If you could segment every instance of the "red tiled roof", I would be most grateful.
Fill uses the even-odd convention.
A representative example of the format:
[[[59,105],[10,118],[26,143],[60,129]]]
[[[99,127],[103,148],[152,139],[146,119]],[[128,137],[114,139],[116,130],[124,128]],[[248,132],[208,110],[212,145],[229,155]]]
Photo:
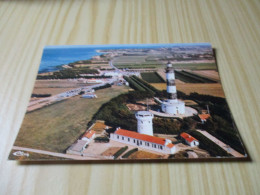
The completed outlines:
[[[195,141],[199,141],[190,135],[186,133],[181,133],[181,135],[180,136],[189,142],[191,142],[195,140]]]
[[[95,131],[93,130],[89,130],[91,131],[87,131],[83,136],[84,137],[91,138],[95,133]]]
[[[162,145],[166,144],[165,143],[165,139],[163,138],[156,137],[148,135],[142,134],[135,132],[127,130],[121,129],[117,129],[119,130],[115,131],[115,134],[120,135],[141,140],[154,143]]]
[[[210,114],[200,114],[197,116],[199,116],[201,120],[205,120],[209,118],[210,116]]]
[[[171,148],[175,145],[171,143],[170,143],[166,145],[168,146],[167,147]]]

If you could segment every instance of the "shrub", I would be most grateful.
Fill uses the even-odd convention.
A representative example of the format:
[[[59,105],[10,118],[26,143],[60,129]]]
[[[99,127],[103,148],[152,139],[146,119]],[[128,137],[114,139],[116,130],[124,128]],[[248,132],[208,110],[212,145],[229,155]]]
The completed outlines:
[[[132,79],[126,76],[122,77],[129,83],[129,86],[136,90],[143,91],[144,91],[146,90]]]
[[[97,90],[111,87],[111,85],[109,84],[105,84],[105,85],[93,88],[95,90]]]
[[[93,140],[96,142],[102,142],[106,143],[109,142],[109,138],[105,137],[97,137]]]
[[[200,133],[196,131],[189,131],[188,133],[192,136],[199,140],[199,146],[200,148],[205,150],[209,152],[211,156],[215,156],[213,157],[220,156],[231,156],[230,154],[215,143]]]
[[[39,97],[37,98],[44,97],[50,97],[52,95],[50,94],[32,94],[31,97]]]
[[[120,149],[113,155],[114,159],[116,159],[123,153],[128,149],[128,146],[124,146],[126,147],[123,147]]]
[[[133,148],[135,149],[130,150],[121,157],[124,158],[128,158],[132,153],[133,155],[133,153],[138,151],[138,148]]]

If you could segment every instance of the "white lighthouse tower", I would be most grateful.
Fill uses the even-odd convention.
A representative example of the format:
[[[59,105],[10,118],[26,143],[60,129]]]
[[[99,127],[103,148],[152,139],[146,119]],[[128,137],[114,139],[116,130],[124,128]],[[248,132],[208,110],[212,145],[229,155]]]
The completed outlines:
[[[168,114],[176,115],[177,114],[185,114],[185,104],[184,102],[177,99],[177,92],[175,82],[175,75],[174,70],[171,63],[169,62],[168,62],[166,70],[167,88],[167,93],[168,99],[163,101],[162,104],[162,111]]]
[[[147,111],[139,111],[135,114],[137,121],[137,129],[138,133],[143,134],[149,135],[153,136],[153,127],[152,120],[154,116],[151,112]]]

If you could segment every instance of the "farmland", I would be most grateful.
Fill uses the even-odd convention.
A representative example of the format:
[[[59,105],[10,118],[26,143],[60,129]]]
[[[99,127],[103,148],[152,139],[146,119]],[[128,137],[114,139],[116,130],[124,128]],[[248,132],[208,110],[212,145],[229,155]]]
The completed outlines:
[[[172,63],[174,69],[182,69],[197,70],[216,70],[217,68],[216,64],[214,63],[195,63],[189,62],[191,63]]]
[[[165,66],[160,64],[152,64],[148,63],[150,64],[125,64],[115,65],[117,68],[122,69],[128,68],[129,69],[148,69],[148,68],[152,69],[161,68],[165,68]]]
[[[96,93],[99,98],[93,99],[83,99],[78,96],[74,97],[62,102],[48,106],[25,115],[24,121],[16,140],[14,145],[17,146],[32,148],[46,150],[56,152],[62,152],[74,142],[86,129],[86,125],[91,119],[93,115],[97,112],[101,105],[108,101],[112,98],[117,96],[122,93],[127,92],[129,88],[124,86],[115,87],[99,90]]]
[[[216,81],[206,77],[196,74],[194,74],[194,73],[182,70],[183,71],[175,71],[176,79],[178,79],[184,82],[189,83],[216,83]]]
[[[225,97],[224,92],[222,88],[221,84],[217,83],[208,84],[198,83],[200,84],[191,83],[187,83],[183,84],[179,83],[176,83],[176,86],[178,90],[188,95],[191,93],[195,92],[201,94],[210,95],[220,97]],[[166,90],[166,84],[164,83],[151,83],[151,85],[159,90]]]
[[[142,150],[135,152],[128,157],[128,159],[158,159],[163,158],[163,155],[161,155],[157,154],[144,151],[140,151]]]
[[[219,82],[220,80],[219,73],[215,70],[202,70],[196,71],[198,70],[193,70],[192,73],[193,73],[204,76],[205,77],[207,77],[215,80]]]
[[[158,68],[156,69],[166,68],[166,62],[158,60],[152,61],[146,60],[150,57],[147,58],[147,56],[135,56],[134,58],[131,56],[122,56],[115,59],[114,58],[113,64],[118,68],[138,69],[147,68]],[[190,61],[188,62],[172,62],[173,67],[176,69],[180,69],[199,70],[216,70],[217,68],[215,63],[211,62],[203,62],[199,63],[194,61]]]
[[[164,81],[160,75],[156,72],[143,72],[145,73],[141,73],[141,75],[142,79],[149,83],[164,83]]]
[[[64,88],[75,88],[80,87],[80,83],[76,80],[36,80],[34,88]]]
[[[155,87],[152,86],[147,82],[134,75],[135,76],[129,76],[131,77],[124,76],[124,79],[128,82],[129,82],[130,87],[131,87],[136,90],[143,91],[147,91],[153,93],[153,94],[158,91]]]
[[[34,88],[33,90],[33,94],[48,94],[55,95],[68,91],[75,89],[76,88],[48,88],[42,87],[44,88]]]

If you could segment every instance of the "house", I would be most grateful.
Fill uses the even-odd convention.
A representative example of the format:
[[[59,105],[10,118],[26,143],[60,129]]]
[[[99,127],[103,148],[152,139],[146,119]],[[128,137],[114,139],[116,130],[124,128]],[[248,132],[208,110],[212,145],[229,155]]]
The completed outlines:
[[[90,140],[94,139],[95,135],[95,131],[94,130],[90,130],[88,131],[82,136],[81,140],[92,141]]]
[[[93,98],[97,98],[96,94],[92,93],[87,93],[89,94],[85,94],[80,97],[84,98],[91,99]]]
[[[191,146],[191,147],[198,146],[199,145],[199,141],[190,135],[186,133],[181,133],[180,135],[186,143],[187,144]]]
[[[72,154],[81,155],[83,151],[86,147],[88,143],[88,141],[86,140],[77,140],[77,142],[70,146],[66,152],[68,154]]]
[[[176,146],[168,139],[161,138],[149,135],[139,133],[119,128],[115,131],[115,132],[110,134],[110,139],[116,141],[126,144],[131,145],[145,149],[154,151],[167,154],[172,154],[176,152]]]
[[[206,119],[210,118],[210,114],[200,114],[198,115],[201,120],[202,124],[203,124],[208,120]]]

